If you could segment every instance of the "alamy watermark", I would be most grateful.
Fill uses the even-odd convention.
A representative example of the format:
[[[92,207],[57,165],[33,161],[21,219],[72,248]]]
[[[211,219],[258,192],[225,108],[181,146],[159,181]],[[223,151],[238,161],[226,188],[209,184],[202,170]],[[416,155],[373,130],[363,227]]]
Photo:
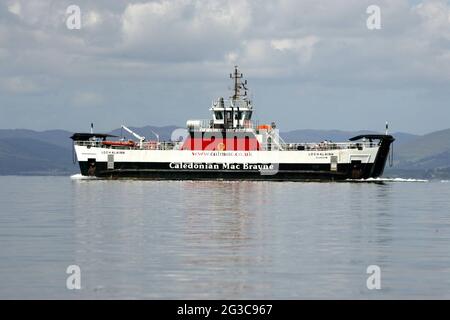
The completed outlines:
[[[367,7],[366,12],[369,16],[366,21],[366,25],[369,30],[377,30],[381,29],[381,8],[377,5],[371,5]]]
[[[66,14],[67,18],[66,19],[66,27],[70,30],[77,30],[81,29],[81,10],[79,6],[75,5],[69,5],[66,10]]]
[[[367,289],[372,290],[380,290],[381,288],[381,268],[377,265],[369,265],[366,270],[366,273],[370,275],[367,279],[366,282]]]
[[[80,290],[81,288],[81,268],[77,265],[69,265],[66,270],[66,273],[69,274],[66,281],[66,288],[69,290]]]

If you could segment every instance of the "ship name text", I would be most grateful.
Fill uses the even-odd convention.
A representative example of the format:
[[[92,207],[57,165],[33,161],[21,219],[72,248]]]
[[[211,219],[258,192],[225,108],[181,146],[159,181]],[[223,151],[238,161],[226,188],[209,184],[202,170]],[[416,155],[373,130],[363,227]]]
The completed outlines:
[[[261,164],[239,163],[223,163],[219,164],[215,163],[196,163],[188,162],[190,163],[176,162],[169,163],[169,168],[174,169],[183,170],[181,169],[198,170],[260,170],[258,171],[265,170],[274,170],[274,164]]]

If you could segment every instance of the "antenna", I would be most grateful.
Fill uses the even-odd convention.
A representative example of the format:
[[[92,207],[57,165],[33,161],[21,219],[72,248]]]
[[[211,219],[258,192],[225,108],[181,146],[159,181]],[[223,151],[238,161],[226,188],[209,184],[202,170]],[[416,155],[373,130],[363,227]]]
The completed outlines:
[[[241,81],[242,77],[243,79],[243,74],[239,72],[238,67],[239,66],[234,66],[235,69],[233,74],[230,74],[230,78],[233,79],[234,79],[234,93],[232,97],[231,96],[232,100],[237,100],[242,96],[246,96],[240,94],[240,90],[243,89],[247,90],[248,89],[244,86],[247,84],[247,80],[244,80],[243,84]]]
[[[90,133],[93,134],[93,131],[94,125],[95,124],[91,123]]]
[[[388,135],[389,128],[389,124],[387,120],[385,126],[385,134]]]

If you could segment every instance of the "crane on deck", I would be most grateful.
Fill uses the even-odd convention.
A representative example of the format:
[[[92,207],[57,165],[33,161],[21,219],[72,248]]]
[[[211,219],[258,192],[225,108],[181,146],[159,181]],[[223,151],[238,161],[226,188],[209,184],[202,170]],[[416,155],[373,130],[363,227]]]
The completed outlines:
[[[142,148],[143,146],[143,144],[146,138],[143,136],[141,136],[136,133],[127,127],[123,125],[120,127],[123,129],[134,136],[135,138],[139,140],[139,147]]]

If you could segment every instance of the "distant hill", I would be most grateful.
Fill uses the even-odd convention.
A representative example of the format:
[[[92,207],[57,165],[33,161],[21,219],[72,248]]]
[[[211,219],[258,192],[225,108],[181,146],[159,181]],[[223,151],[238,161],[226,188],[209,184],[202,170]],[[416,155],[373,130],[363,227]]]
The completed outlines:
[[[406,176],[428,178],[439,178],[448,179],[450,176],[450,129],[446,129],[417,137],[405,143],[399,144],[396,148],[394,145],[394,158],[395,160],[393,168],[387,168],[386,174],[401,176]]]
[[[0,175],[68,175],[78,172],[78,166],[72,163],[72,144],[70,138],[72,132],[61,130],[51,130],[39,132],[25,129],[7,130],[0,130]],[[421,136],[405,133],[394,133],[396,140],[394,144],[394,167],[385,169],[385,176],[392,176],[426,178],[437,178],[448,179],[450,175],[450,128]],[[350,137],[366,133],[374,133],[369,131],[310,130],[295,130],[280,133],[285,142],[304,141],[319,142],[324,140],[341,141],[347,141]],[[150,139],[156,139],[154,132],[158,134],[161,140],[169,140],[173,131],[179,127],[173,126],[158,127],[154,126],[147,126],[143,127],[129,127],[134,131]],[[115,129],[108,133],[120,136],[124,136],[132,139],[131,135],[120,129]]]
[[[403,144],[397,148],[399,155],[399,161],[416,162],[434,155],[442,154],[446,151],[450,150],[450,129],[438,131],[421,136],[407,143]]]
[[[71,156],[71,149],[62,147],[35,139],[25,138],[7,137],[9,138],[0,138],[0,175],[58,175],[76,172],[76,168],[73,166]]]
[[[0,139],[11,138],[16,138],[31,139],[40,141],[66,148],[70,149],[72,144],[69,138],[72,134],[70,131],[59,130],[36,131],[24,129],[0,129]]]

